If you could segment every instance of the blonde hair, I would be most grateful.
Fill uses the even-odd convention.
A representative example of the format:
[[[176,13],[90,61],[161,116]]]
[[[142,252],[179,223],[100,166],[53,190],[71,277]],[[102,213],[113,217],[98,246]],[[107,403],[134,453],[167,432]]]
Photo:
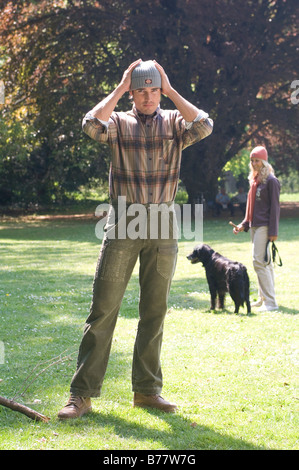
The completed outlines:
[[[250,171],[248,178],[250,185],[251,185],[257,175],[258,177],[258,182],[265,183],[269,175],[272,174],[274,175],[274,170],[272,166],[267,161],[260,159],[259,159],[262,163],[263,165],[260,170],[261,171],[255,171],[252,165],[251,160],[249,165]]]

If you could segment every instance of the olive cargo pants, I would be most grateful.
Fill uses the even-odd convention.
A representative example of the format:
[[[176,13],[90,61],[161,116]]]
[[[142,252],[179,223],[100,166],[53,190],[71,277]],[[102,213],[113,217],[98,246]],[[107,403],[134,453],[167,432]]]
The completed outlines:
[[[110,239],[112,224],[107,223],[108,229],[103,241],[97,265],[93,287],[93,297],[89,315],[86,322],[78,356],[77,369],[73,377],[70,390],[73,394],[86,397],[95,397],[100,395],[109,357],[113,335],[121,303],[128,283],[136,263],[139,257],[139,280],[140,288],[139,311],[139,321],[134,348],[132,368],[132,387],[133,391],[145,394],[160,394],[162,389],[162,374],[160,360],[164,321],[167,310],[167,302],[172,278],[175,270],[177,254],[177,237],[159,238],[151,239],[150,237],[133,239]],[[172,234],[172,227],[176,222],[175,214],[171,213],[169,230]],[[145,224],[149,236],[149,220],[150,210],[147,210]]]

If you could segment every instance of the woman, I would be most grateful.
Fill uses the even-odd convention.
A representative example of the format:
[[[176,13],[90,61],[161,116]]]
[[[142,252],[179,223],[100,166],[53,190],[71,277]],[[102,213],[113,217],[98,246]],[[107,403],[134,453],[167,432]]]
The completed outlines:
[[[268,162],[268,154],[266,148],[259,146],[253,149],[250,155],[250,167],[251,171],[249,176],[250,188],[247,200],[245,219],[239,225],[234,227],[233,232],[236,234],[243,231],[247,232],[250,227],[253,246],[253,265],[258,278],[259,294],[259,300],[251,305],[254,307],[260,307],[259,311],[277,310],[278,306],[275,298],[273,265],[265,260],[265,256],[267,247],[267,241],[277,241],[280,210],[279,200],[280,190],[280,184],[274,173],[272,166]]]

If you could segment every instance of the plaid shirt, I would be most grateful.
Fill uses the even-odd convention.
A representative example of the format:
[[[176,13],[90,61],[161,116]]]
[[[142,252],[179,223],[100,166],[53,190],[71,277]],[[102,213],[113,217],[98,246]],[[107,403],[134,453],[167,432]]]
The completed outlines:
[[[178,110],[162,110],[158,107],[153,116],[140,115],[133,105],[133,109],[127,112],[113,112],[106,125],[88,113],[83,120],[83,129],[85,133],[95,140],[101,143],[108,143],[112,150],[109,179],[110,196],[112,200],[116,200],[118,196],[125,196],[128,203],[142,203],[140,204],[170,202],[174,200],[177,191],[180,169],[182,150],[208,136],[212,132],[213,122],[202,110],[193,123],[186,123]],[[198,121],[205,117],[203,122]]]

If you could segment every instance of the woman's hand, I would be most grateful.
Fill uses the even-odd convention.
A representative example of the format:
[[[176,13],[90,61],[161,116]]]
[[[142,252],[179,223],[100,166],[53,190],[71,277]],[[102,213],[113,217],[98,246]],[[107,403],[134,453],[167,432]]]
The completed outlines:
[[[236,234],[240,233],[238,232],[242,232],[244,231],[244,227],[240,224],[239,225],[234,227],[233,229],[233,233]]]
[[[242,224],[236,225],[232,222],[230,220],[229,224],[233,226],[233,232],[234,234],[238,234],[239,232],[243,232],[244,230],[244,228]]]

